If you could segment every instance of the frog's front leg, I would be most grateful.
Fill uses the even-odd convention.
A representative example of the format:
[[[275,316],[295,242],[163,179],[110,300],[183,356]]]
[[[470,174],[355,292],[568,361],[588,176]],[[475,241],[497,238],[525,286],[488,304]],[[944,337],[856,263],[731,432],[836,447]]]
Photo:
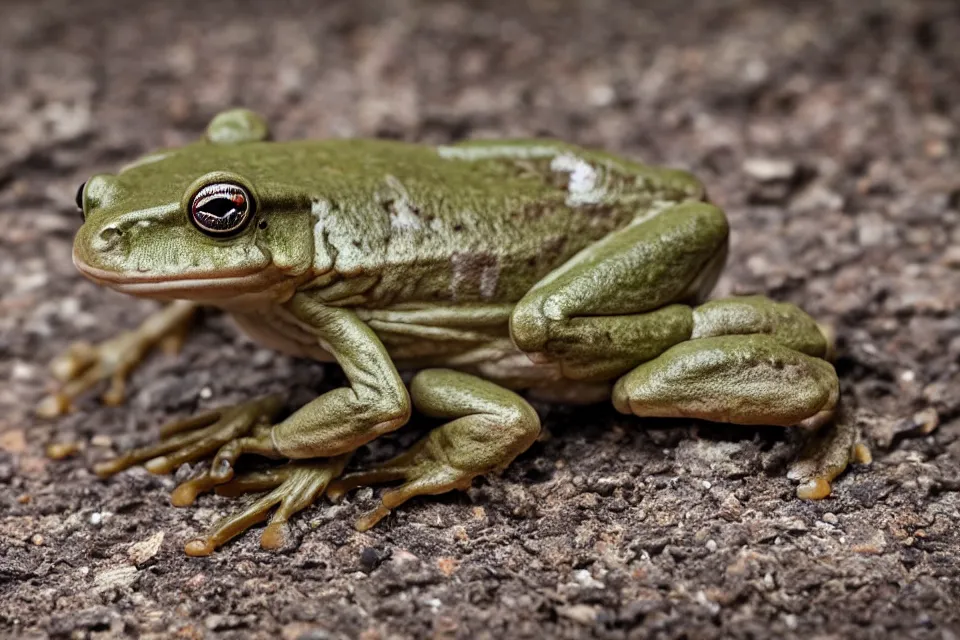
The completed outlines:
[[[327,494],[335,500],[353,488],[370,484],[403,480],[401,486],[383,493],[379,506],[359,519],[355,526],[362,531],[373,526],[398,506],[415,496],[440,494],[451,490],[468,488],[473,478],[505,467],[535,441],[540,431],[539,416],[529,403],[517,394],[487,380],[468,374],[447,369],[428,369],[420,372],[411,380],[410,391],[417,410],[425,415],[452,420],[431,432],[406,452],[371,469],[352,473],[334,481]]]
[[[286,522],[292,514],[310,505],[341,470],[351,452],[380,435],[399,428],[410,418],[410,397],[384,346],[371,329],[350,310],[325,306],[302,294],[297,294],[284,308],[290,321],[307,333],[313,334],[324,349],[333,354],[348,379],[349,386],[329,391],[277,424],[255,428],[250,434],[238,437],[223,445],[215,456],[208,472],[179,486],[171,497],[176,505],[189,505],[199,493],[213,489],[233,495],[254,490],[273,489],[270,493],[240,512],[219,522],[206,534],[189,542],[185,550],[191,555],[205,555],[247,528],[266,518],[273,506],[279,507],[261,541],[264,548],[274,548],[283,543]],[[273,471],[234,478],[233,467],[237,458],[246,452],[273,458],[287,458],[295,461],[311,458],[329,458],[314,462],[298,462]]]
[[[399,428],[409,420],[411,410],[410,398],[401,378],[385,347],[372,329],[351,310],[326,306],[301,293],[294,296],[283,309],[288,321],[295,324],[306,333],[314,335],[321,346],[334,356],[348,380],[349,386],[328,391],[264,433],[238,439],[224,446],[214,459],[213,468],[224,468],[245,452],[292,459],[330,457],[351,452],[379,436]]]
[[[68,412],[76,398],[99,383],[109,380],[110,386],[103,396],[104,403],[111,405],[120,404],[124,397],[126,378],[153,348],[162,344],[172,351],[179,348],[198,307],[194,302],[176,301],[149,317],[138,328],[96,345],[83,342],[75,343],[63,354],[54,359],[51,365],[54,375],[63,385],[58,391],[42,400],[36,410],[40,417],[54,417]]]

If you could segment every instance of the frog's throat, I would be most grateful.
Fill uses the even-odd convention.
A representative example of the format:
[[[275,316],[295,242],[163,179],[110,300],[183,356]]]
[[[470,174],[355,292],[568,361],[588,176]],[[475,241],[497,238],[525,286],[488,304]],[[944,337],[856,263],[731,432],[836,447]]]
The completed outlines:
[[[295,290],[298,280],[274,265],[236,270],[218,277],[207,277],[187,274],[173,275],[141,274],[110,271],[91,266],[78,257],[75,251],[72,259],[77,269],[86,277],[96,283],[120,292],[138,297],[166,300],[184,299],[210,303],[251,295],[268,294],[273,298],[283,298],[288,285]]]

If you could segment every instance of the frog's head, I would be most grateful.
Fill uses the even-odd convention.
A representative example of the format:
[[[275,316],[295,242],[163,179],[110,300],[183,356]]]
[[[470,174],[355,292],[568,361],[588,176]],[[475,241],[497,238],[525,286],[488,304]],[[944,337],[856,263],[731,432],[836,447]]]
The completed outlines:
[[[289,296],[302,278],[309,277],[314,254],[310,198],[284,181],[284,162],[273,159],[262,119],[248,111],[236,110],[219,115],[209,124],[206,141],[145,157],[115,175],[97,174],[81,186],[76,199],[85,220],[74,242],[74,263],[84,275],[99,283],[132,295],[165,299],[188,299],[217,304]]]

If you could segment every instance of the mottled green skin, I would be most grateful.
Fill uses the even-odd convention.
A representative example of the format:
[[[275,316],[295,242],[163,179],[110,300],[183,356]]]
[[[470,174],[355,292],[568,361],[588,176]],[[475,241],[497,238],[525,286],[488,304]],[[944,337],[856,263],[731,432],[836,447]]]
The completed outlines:
[[[110,472],[154,455],[147,468],[161,471],[219,448],[210,474],[179,491],[178,503],[189,503],[196,492],[230,480],[234,460],[244,452],[289,459],[332,458],[332,462],[251,481],[241,487],[277,488],[257,510],[248,510],[188,547],[189,553],[207,553],[279,502],[276,526],[326,488],[353,449],[407,422],[412,410],[450,419],[409,452],[375,470],[347,475],[329,490],[335,495],[366,482],[405,479],[405,485],[384,495],[381,507],[360,524],[368,527],[410,496],[465,487],[473,477],[505,465],[531,444],[539,430],[538,416],[512,388],[562,400],[587,402],[610,396],[618,410],[640,416],[684,416],[749,424],[820,426],[832,416],[837,400],[837,378],[826,358],[830,344],[815,322],[796,307],[753,296],[702,303],[718,277],[727,254],[728,226],[722,211],[705,201],[701,183],[685,172],[656,168],[557,142],[543,140],[472,142],[437,148],[375,139],[268,143],[266,124],[255,115],[238,109],[213,120],[205,141],[150,156],[114,175],[94,176],[84,190],[85,223],[75,239],[75,262],[88,277],[124,292],[164,299],[183,299],[225,307],[256,340],[295,354],[339,362],[350,385],[326,393],[274,426],[237,437],[236,416],[272,416],[275,403],[254,403],[231,419],[223,417],[192,443],[170,443],[124,457]],[[190,201],[202,187],[223,181],[243,185],[256,201],[255,219],[241,234],[227,239],[210,237],[189,222]],[[422,370],[406,386],[397,367]]]
[[[86,223],[76,238],[76,255],[82,264],[109,272],[127,284],[143,279],[221,278],[272,266],[282,271],[285,282],[310,274],[340,278],[377,277],[360,307],[382,307],[400,303],[516,302],[541,278],[586,246],[625,225],[657,203],[701,198],[703,188],[689,175],[679,171],[652,168],[552,141],[474,142],[438,148],[384,140],[329,140],[301,142],[258,142],[218,145],[202,142],[150,156],[115,175],[94,175],[85,188]],[[189,225],[183,201],[203,185],[232,175],[257,195],[258,219],[269,223],[265,231],[252,224],[245,235],[229,240],[211,240]],[[599,187],[591,202],[569,206],[569,172],[549,170],[552,160],[565,154],[595,168]],[[124,232],[113,251],[101,250],[117,228]],[[203,289],[184,296],[203,298]]]

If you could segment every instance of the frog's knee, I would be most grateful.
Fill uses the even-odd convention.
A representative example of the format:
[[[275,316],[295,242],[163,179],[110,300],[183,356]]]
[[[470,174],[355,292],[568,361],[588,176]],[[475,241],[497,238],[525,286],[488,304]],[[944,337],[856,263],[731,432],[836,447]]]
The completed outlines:
[[[741,424],[818,427],[831,419],[839,396],[839,383],[835,372],[829,363],[785,347],[769,336],[718,336],[681,343],[654,360],[641,365],[619,380],[614,388],[613,401],[619,412],[651,417],[686,417]]]
[[[516,347],[523,352],[530,354],[542,353],[546,350],[552,321],[543,310],[547,301],[542,295],[535,294],[527,296],[516,305],[510,317],[510,335]]]

